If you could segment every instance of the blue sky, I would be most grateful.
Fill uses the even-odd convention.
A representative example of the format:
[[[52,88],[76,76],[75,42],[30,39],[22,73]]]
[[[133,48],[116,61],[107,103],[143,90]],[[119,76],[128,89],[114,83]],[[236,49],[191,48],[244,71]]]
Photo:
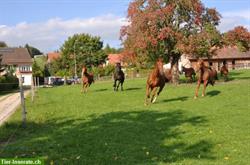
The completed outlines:
[[[99,35],[105,43],[109,43],[111,46],[118,47],[120,46],[119,35],[119,28],[127,23],[125,19],[126,15],[126,11],[130,0],[2,0],[0,3],[0,40],[6,41],[8,45],[13,46],[23,45],[26,43],[33,45],[46,52],[58,49],[67,37],[76,33],[86,32],[95,35]],[[220,31],[224,32],[238,25],[242,25],[250,29],[250,3],[246,0],[202,0],[206,7],[215,7],[220,12],[223,17],[220,26],[218,27]]]

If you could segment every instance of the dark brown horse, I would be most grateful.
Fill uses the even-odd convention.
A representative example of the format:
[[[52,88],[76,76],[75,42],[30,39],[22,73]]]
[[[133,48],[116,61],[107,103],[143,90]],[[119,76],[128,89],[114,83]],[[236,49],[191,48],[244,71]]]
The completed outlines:
[[[198,91],[201,83],[203,82],[203,87],[202,96],[205,96],[205,92],[206,88],[209,83],[212,85],[214,85],[215,81],[216,78],[216,80],[218,79],[217,76],[217,71],[214,69],[210,68],[206,66],[205,67],[204,61],[200,59],[200,60],[197,61],[197,71],[199,71],[199,75],[197,83],[196,91],[195,92],[195,98],[194,96],[195,100],[198,96]]]
[[[195,71],[192,67],[190,68],[186,68],[183,66],[182,65],[182,70],[185,74],[185,76],[188,80],[188,82],[192,82],[195,81],[195,74],[196,76]]]
[[[220,70],[221,76],[225,77],[224,78],[224,81],[227,81],[228,77],[228,74],[229,72],[227,68],[226,64],[223,64],[223,65]]]
[[[94,77],[92,73],[88,73],[87,70],[88,69],[84,66],[82,69],[82,88],[81,92],[87,92],[87,88],[94,82]]]
[[[114,83],[113,88],[114,86],[114,91],[118,91],[119,85],[121,85],[121,91],[123,91],[123,82],[124,84],[125,77],[124,73],[121,68],[121,64],[119,63],[117,63],[115,69],[114,74],[114,78],[113,76],[114,80]],[[117,83],[118,80],[118,85]]]
[[[166,78],[163,68],[163,59],[161,58],[160,57],[157,61],[153,70],[148,77],[146,87],[146,94],[145,105],[149,104],[148,103],[148,99],[150,99],[150,102],[153,103],[155,102],[160,93],[164,87],[165,86]],[[158,86],[159,88],[158,93],[157,90]],[[151,95],[152,92],[152,97]]]

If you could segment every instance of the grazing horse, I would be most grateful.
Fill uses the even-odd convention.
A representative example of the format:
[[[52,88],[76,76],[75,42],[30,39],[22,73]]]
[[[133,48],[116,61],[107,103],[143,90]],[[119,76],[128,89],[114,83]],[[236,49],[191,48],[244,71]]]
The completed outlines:
[[[224,78],[224,81],[227,81],[228,77],[228,74],[229,72],[225,63],[223,63],[223,65],[220,70],[221,76],[225,77]]]
[[[163,59],[161,58],[160,57],[157,61],[153,70],[148,77],[147,81],[146,90],[146,94],[145,105],[149,104],[148,103],[148,99],[150,99],[150,102],[153,103],[155,102],[160,93],[164,87],[165,86],[166,78],[163,67]],[[159,87],[158,93],[157,91],[157,87]],[[151,92],[152,94],[151,100],[150,98]]]
[[[123,91],[123,85],[125,78],[124,73],[121,68],[121,64],[119,63],[117,63],[115,68],[114,77],[113,76],[114,80],[114,83],[113,88],[114,86],[114,91],[118,91],[119,85],[121,85],[121,91]],[[118,85],[117,83],[118,80]]]
[[[214,85],[215,81],[215,79],[218,80],[217,75],[217,71],[214,69],[210,68],[206,66],[205,67],[204,61],[200,59],[200,60],[197,61],[197,71],[199,71],[199,76],[197,81],[197,85],[195,93],[195,98],[194,96],[195,100],[198,96],[198,91],[201,83],[203,82],[204,88],[203,86],[202,96],[205,96],[205,91],[208,84],[209,82],[212,85]]]
[[[188,82],[193,82],[195,79],[195,74],[196,76],[195,71],[191,66],[190,68],[186,68],[183,66],[182,65],[182,70],[185,74],[185,76],[188,80]]]
[[[84,66],[82,69],[82,88],[81,92],[87,92],[87,88],[94,82],[94,77],[92,73],[87,73],[87,68]]]

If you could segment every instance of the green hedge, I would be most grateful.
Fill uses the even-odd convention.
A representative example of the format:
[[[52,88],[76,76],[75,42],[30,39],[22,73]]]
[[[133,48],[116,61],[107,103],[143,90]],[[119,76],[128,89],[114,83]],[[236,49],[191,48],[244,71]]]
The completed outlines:
[[[19,85],[19,81],[17,77],[12,75],[7,75],[3,76],[0,76],[0,91],[6,91],[10,90],[17,89]]]

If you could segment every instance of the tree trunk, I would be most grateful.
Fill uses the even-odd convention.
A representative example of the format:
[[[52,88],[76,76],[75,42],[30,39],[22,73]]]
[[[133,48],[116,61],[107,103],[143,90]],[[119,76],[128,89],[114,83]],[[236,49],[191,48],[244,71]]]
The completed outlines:
[[[178,63],[179,57],[177,55],[173,55],[175,56],[170,57],[170,59],[172,70],[172,83],[176,85],[180,84],[179,83],[179,74]]]
[[[173,77],[172,75],[172,81],[174,85],[178,85],[179,83],[179,76],[178,65],[179,64],[175,63],[172,68],[172,73]]]
[[[64,76],[64,85],[66,85],[66,76]]]

